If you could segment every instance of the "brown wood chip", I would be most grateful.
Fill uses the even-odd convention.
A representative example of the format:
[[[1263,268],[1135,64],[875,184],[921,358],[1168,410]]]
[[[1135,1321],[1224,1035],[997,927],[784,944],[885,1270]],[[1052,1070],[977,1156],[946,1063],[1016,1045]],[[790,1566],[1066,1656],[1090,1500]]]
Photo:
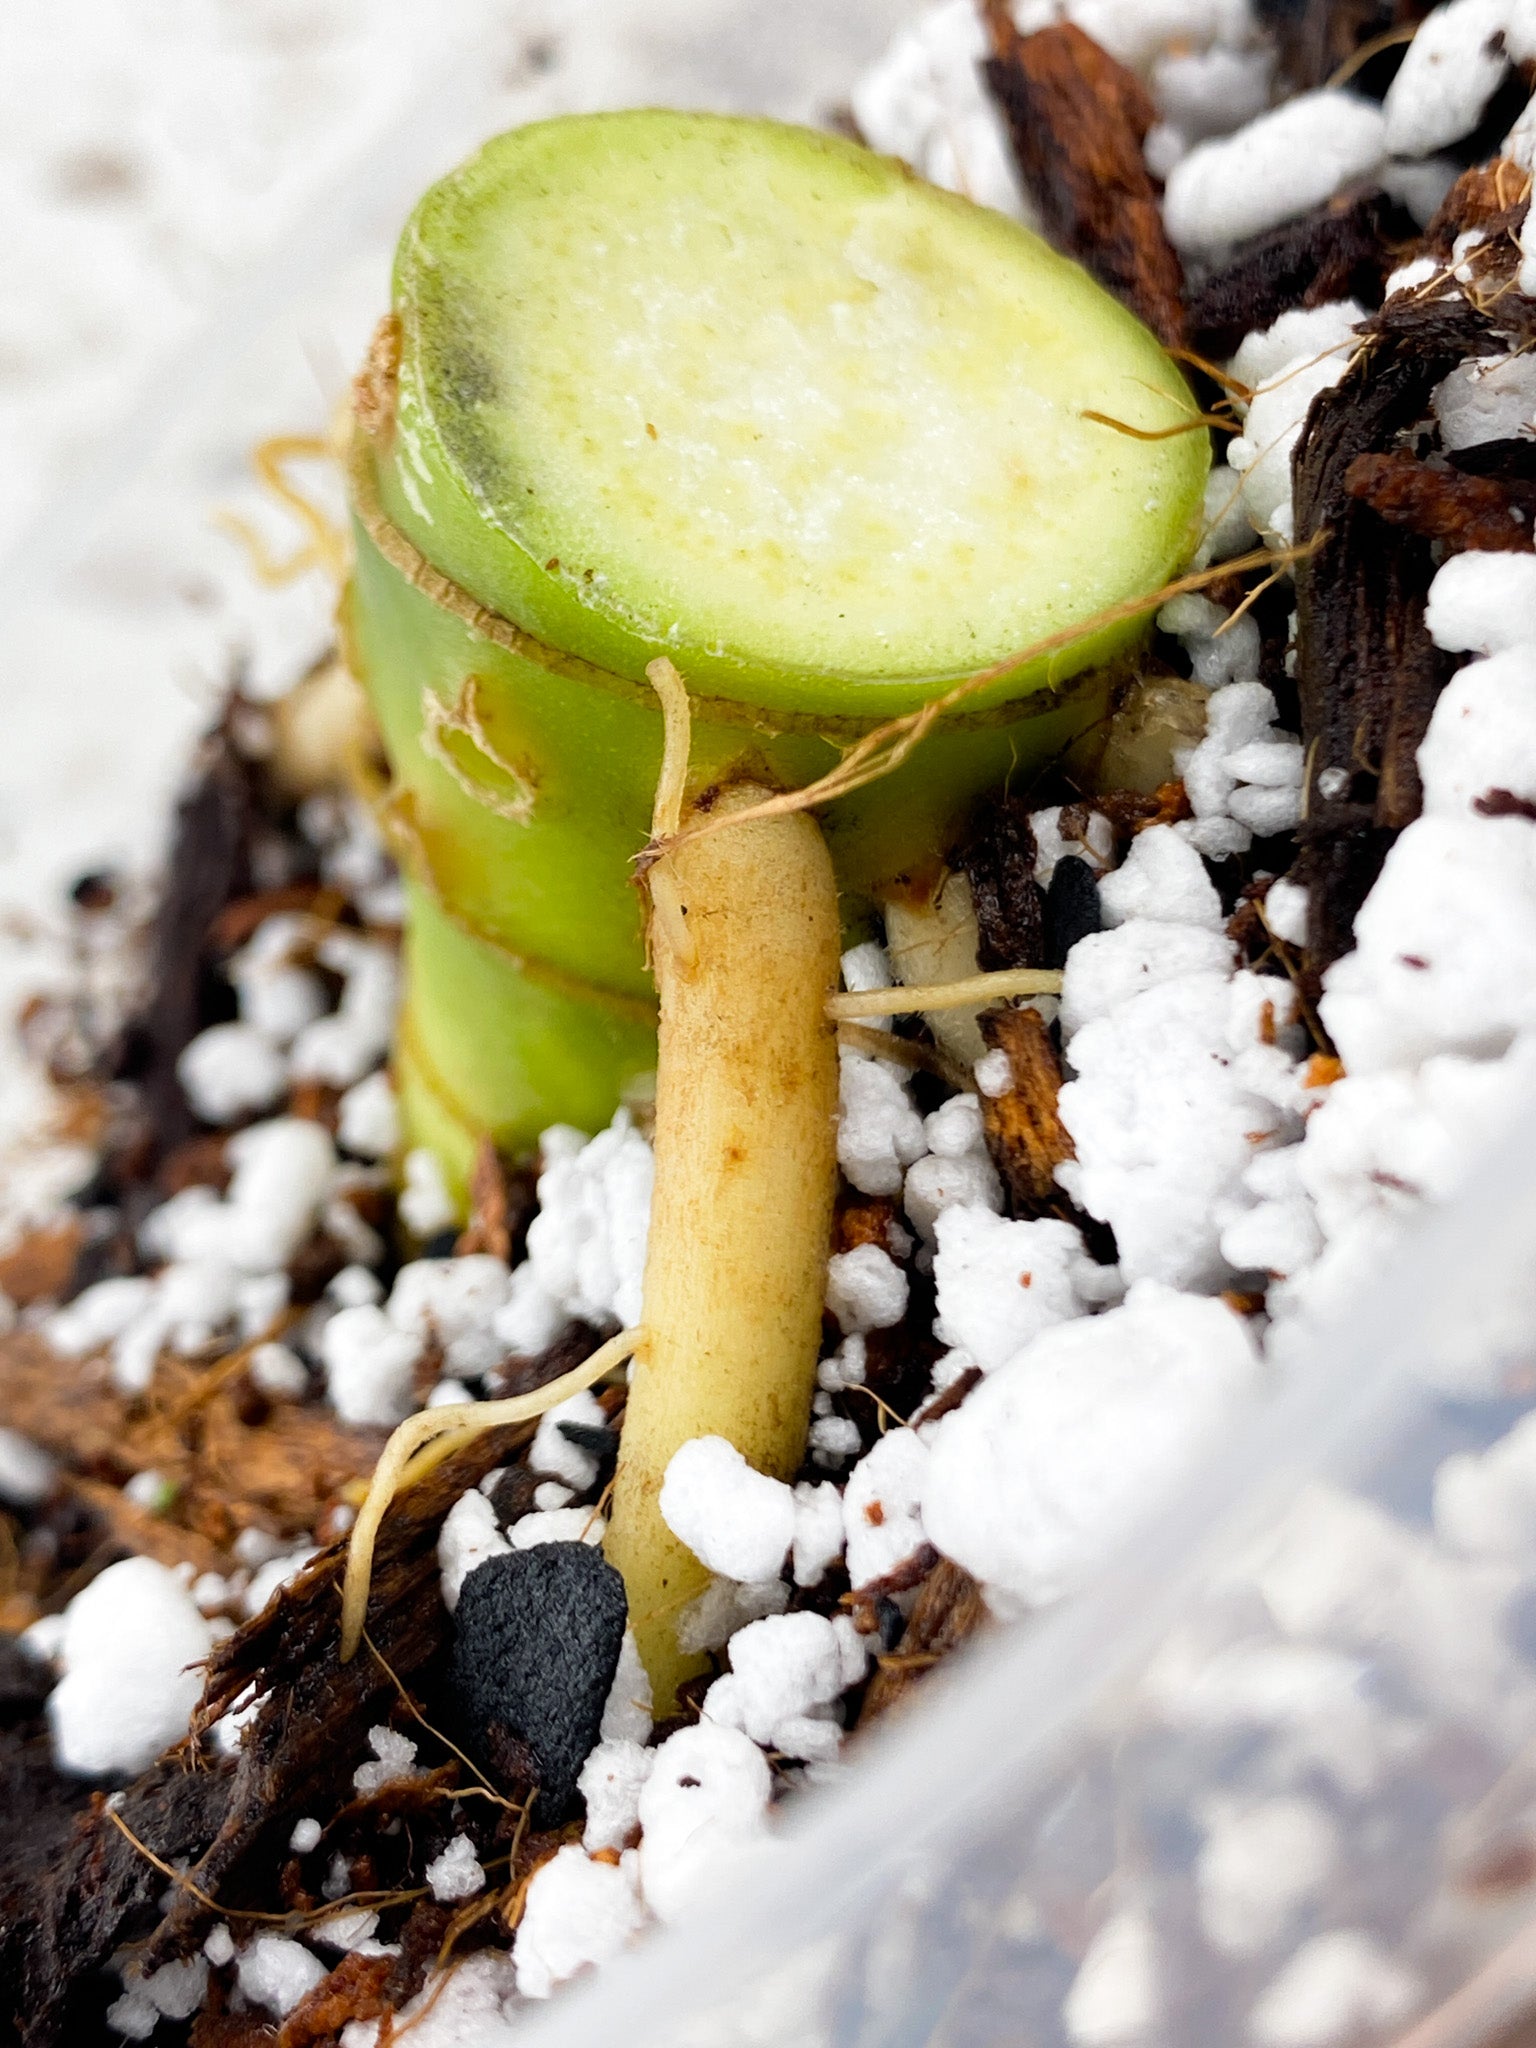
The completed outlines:
[[[1532,184],[1528,173],[1510,158],[1499,157],[1464,171],[1453,184],[1426,229],[1423,238],[1425,252],[1448,261],[1458,237],[1472,229],[1480,230],[1490,241],[1517,233],[1524,219]]]
[[[868,1688],[858,1722],[861,1727],[906,1700],[923,1672],[969,1638],[986,1619],[986,1606],[978,1583],[952,1561],[941,1558],[921,1587],[893,1659],[878,1668]]]
[[[32,2048],[72,2048],[102,2039],[99,1976],[115,1949],[143,1928],[168,1880],[133,1847],[106,1812],[103,1793],[71,1823],[67,1814],[58,1816],[52,1845],[33,1840],[24,1858],[6,1857],[0,1867],[0,2038]],[[165,1862],[196,1855],[215,1830],[228,1798],[229,1776],[219,1771],[188,1773],[176,1757],[155,1764],[120,1795],[117,1809],[123,1822]]]
[[[228,1549],[210,1541],[197,1530],[137,1505],[117,1486],[73,1472],[64,1481],[69,1492],[95,1514],[101,1530],[101,1547],[97,1555],[101,1565],[129,1555],[144,1555],[171,1569],[189,1563],[197,1573],[210,1572],[227,1573],[232,1566]]]
[[[1013,1085],[1001,1096],[980,1098],[984,1128],[990,1151],[1012,1197],[1015,1213],[1031,1213],[1059,1198],[1054,1177],[1056,1166],[1075,1156],[1072,1141],[1060,1121],[1057,1104],[1063,1075],[1048,1027],[1035,1008],[988,1010],[979,1021],[987,1044],[1006,1053]]]
[[[986,11],[994,55],[984,67],[988,85],[1007,123],[1022,180],[1037,205],[1048,239],[1079,262],[1170,346],[1183,341],[1182,268],[1164,230],[1157,194],[1141,145],[1157,114],[1142,83],[1074,24],[1060,23],[1022,37],[1001,0],[988,0]]]
[[[339,1662],[340,1581],[346,1555],[339,1546],[323,1554],[255,1619],[215,1648],[194,1729],[201,1732],[253,1686],[265,1696],[236,1759],[220,1762],[183,1752],[160,1760],[123,1792],[118,1811],[133,1834],[165,1861],[180,1861],[196,1885],[231,1911],[275,1909],[293,1821],[305,1814],[336,1816],[352,1801],[351,1773],[368,1752],[368,1729],[402,1715],[396,1684],[367,1647],[347,1666]],[[193,1952],[217,1914],[184,1889],[166,1894],[166,1879],[124,1835],[99,1797],[45,1862],[0,1884],[0,2034],[43,2048],[96,2038],[88,2023],[101,1972],[122,1942],[153,1928],[146,1969]],[[381,1528],[369,1608],[369,1633],[403,1684],[426,1687],[444,1663],[450,1623],[439,1596],[436,1544],[442,1519],[457,1496],[530,1440],[533,1426],[488,1433],[398,1500]],[[451,1912],[422,1898],[407,1921],[384,1993],[391,2008],[411,1995],[441,1942]],[[370,1984],[341,1966],[320,1989],[366,2002]],[[460,1766],[453,1762],[399,1792],[419,1805]],[[367,1888],[367,1857],[353,1865],[354,1884]]]
[[[891,1246],[891,1226],[901,1221],[893,1198],[857,1194],[845,1190],[839,1199],[833,1220],[832,1249],[839,1254],[865,1244],[873,1244],[889,1253]]]
[[[205,738],[195,760],[192,778],[178,803],[165,888],[150,935],[150,997],[132,1030],[134,1069],[158,1152],[164,1152],[194,1132],[196,1124],[176,1076],[176,1062],[190,1038],[216,1018],[208,1006],[213,957],[209,936],[218,918],[233,898],[249,893],[251,840],[257,814],[255,776],[232,742],[227,720]]]
[[[1529,348],[1536,340],[1536,303],[1518,290],[1517,278],[1524,256],[1518,239],[1528,214],[1531,188],[1529,175],[1510,159],[1498,158],[1463,174],[1451,190],[1425,234],[1420,250],[1446,266],[1437,290],[1461,295],[1488,322],[1490,331],[1483,348],[1487,354]],[[1462,249],[1452,283],[1448,275],[1455,242],[1474,229],[1481,238]]]
[[[1157,805],[1151,814],[1138,821],[1132,830],[1137,833],[1156,825],[1177,823],[1193,817],[1193,808],[1182,779],[1175,779],[1159,785],[1153,793]]]
[[[530,1355],[513,1355],[489,1370],[483,1380],[488,1398],[503,1399],[530,1393],[578,1366],[595,1351],[604,1338],[588,1324],[579,1321],[574,1323],[542,1353]]]
[[[1536,821],[1536,804],[1504,788],[1493,787],[1474,800],[1472,808],[1478,814],[1487,817],[1517,817]]]
[[[939,1420],[959,1407],[974,1387],[980,1384],[983,1375],[979,1367],[969,1366],[941,1392],[913,1416],[911,1426],[916,1428]]]
[[[342,893],[313,878],[238,897],[226,905],[210,926],[208,937],[210,950],[221,958],[242,948],[266,919],[283,912],[307,913],[326,923],[334,922],[346,904]]]
[[[350,1952],[284,2019],[276,2038],[276,2048],[311,2048],[333,2041],[347,2023],[379,2018],[392,2009],[385,1990],[392,1970],[390,1957],[370,1957]]]
[[[189,2048],[270,2048],[273,2040],[270,2021],[263,2008],[248,2009],[238,2012],[212,2009],[211,2005],[193,2018],[189,2038]]]
[[[455,1244],[455,1255],[488,1254],[509,1262],[513,1243],[507,1178],[493,1140],[486,1134],[481,1139],[474,1158],[469,1187],[471,1212],[469,1222]]]
[[[185,1140],[168,1152],[161,1161],[155,1176],[155,1190],[165,1199],[195,1185],[210,1187],[222,1195],[232,1178],[232,1168],[227,1157],[227,1136],[222,1133],[208,1132]]]
[[[850,1611],[856,1627],[861,1633],[872,1634],[878,1629],[878,1603],[897,1594],[909,1592],[922,1584],[939,1563],[939,1553],[931,1544],[924,1542],[886,1573],[861,1585],[842,1597],[842,1602]]]
[[[1536,507],[1536,485],[1519,486],[1493,477],[1474,476],[1425,462],[1404,451],[1357,456],[1344,474],[1347,495],[1367,505],[1384,520],[1428,540],[1443,543],[1449,551],[1533,551],[1531,516]]]
[[[295,1082],[289,1092],[286,1114],[321,1124],[334,1136],[339,1126],[340,1090],[313,1077],[304,1077]]]
[[[31,1231],[11,1250],[0,1257],[0,1288],[19,1308],[62,1299],[68,1292],[78,1257],[86,1239],[86,1225],[80,1215],[68,1211],[58,1219]],[[4,1414],[4,1404],[0,1401],[0,1414]]]
[[[1118,841],[1124,842],[1151,823],[1159,821],[1161,795],[1129,789],[1112,789],[1095,793],[1091,806],[1076,802],[1062,806],[1060,818],[1071,823],[1081,818],[1083,824],[1076,831],[1063,831],[1062,836],[1083,843],[1087,822],[1093,812],[1098,812],[1108,819]],[[1161,787],[1176,787],[1182,792],[1182,784]]]

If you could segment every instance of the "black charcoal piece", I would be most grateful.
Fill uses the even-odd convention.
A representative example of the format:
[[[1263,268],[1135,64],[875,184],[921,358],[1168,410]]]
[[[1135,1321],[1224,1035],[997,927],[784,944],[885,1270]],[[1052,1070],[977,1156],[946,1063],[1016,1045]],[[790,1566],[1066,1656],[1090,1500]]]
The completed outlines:
[[[537,1821],[544,1827],[563,1819],[573,1799],[579,1770],[598,1738],[602,1714],[617,1666],[628,1617],[622,1576],[585,1542],[558,1542],[492,1557],[475,1568],[464,1581],[455,1617],[453,1680],[470,1745],[481,1762],[491,1765],[497,1745],[492,1730],[501,1729],[524,1745],[534,1760],[539,1788]]]
[[[875,1611],[881,1645],[886,1654],[894,1651],[905,1629],[906,1619],[897,1603],[888,1596],[882,1596],[877,1602]]]
[[[1056,862],[1045,898],[1044,915],[1046,965],[1054,970],[1064,967],[1068,953],[1079,940],[1102,929],[1102,918],[1096,878],[1091,865],[1076,855],[1065,855]]]
[[[425,1259],[445,1259],[453,1256],[459,1235],[458,1227],[451,1227],[435,1234],[423,1244],[419,1256]]]

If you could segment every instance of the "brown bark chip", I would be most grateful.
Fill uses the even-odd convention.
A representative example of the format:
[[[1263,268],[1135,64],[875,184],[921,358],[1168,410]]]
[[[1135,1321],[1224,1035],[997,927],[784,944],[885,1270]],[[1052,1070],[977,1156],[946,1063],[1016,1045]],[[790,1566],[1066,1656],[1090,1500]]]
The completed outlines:
[[[941,1558],[922,1585],[895,1653],[881,1660],[864,1698],[859,1720],[860,1727],[907,1700],[921,1674],[974,1634],[987,1616],[980,1585],[951,1560]]]
[[[455,1244],[455,1255],[487,1253],[514,1264],[537,1204],[531,1173],[510,1171],[488,1136],[481,1139],[473,1164],[469,1186],[471,1212],[468,1224]]]
[[[988,1044],[1007,1054],[1013,1085],[999,1097],[981,1096],[982,1117],[989,1148],[1011,1194],[1016,1212],[1027,1213],[1056,1198],[1055,1168],[1074,1155],[1074,1148],[1057,1112],[1062,1080],[1060,1061],[1040,1013],[1032,1007],[988,1011],[981,1017],[981,1030]]]
[[[1000,0],[989,0],[986,10],[994,54],[984,67],[987,83],[1007,123],[1021,177],[1039,210],[1048,239],[1086,268],[1170,346],[1184,339],[1181,265],[1164,231],[1157,193],[1143,156],[1142,141],[1157,115],[1141,82],[1074,24],[1061,23],[1021,37]]]
[[[841,1604],[850,1614],[859,1633],[869,1635],[878,1632],[880,1604],[894,1596],[912,1591],[922,1585],[941,1562],[938,1551],[925,1541],[886,1573],[863,1584],[842,1597]]]
[[[1475,228],[1487,238],[1484,247],[1516,234],[1523,222],[1530,195],[1531,176],[1511,158],[1498,157],[1468,169],[1453,183],[1422,237],[1426,252],[1448,261],[1459,237]],[[1469,252],[1476,263],[1486,260],[1474,250]]]
[[[978,963],[984,971],[1044,965],[1044,894],[1035,878],[1036,845],[1026,800],[1006,795],[984,807],[959,862],[970,881],[978,928]]]
[[[915,1414],[912,1420],[912,1427],[924,1426],[941,1419],[961,1406],[972,1390],[981,1383],[984,1376],[979,1367],[972,1366],[967,1368],[953,1381]]]
[[[532,1439],[532,1425],[489,1433],[399,1498],[379,1533],[367,1622],[378,1656],[365,1646],[348,1665],[339,1660],[340,1581],[346,1554],[338,1547],[321,1555],[253,1620],[214,1649],[194,1737],[253,1689],[263,1696],[237,1757],[215,1761],[191,1748],[158,1761],[120,1796],[119,1819],[164,1863],[177,1863],[218,1911],[184,1888],[167,1894],[167,1877],[132,1842],[99,1796],[75,1823],[61,1815],[48,1855],[13,1856],[0,1840],[0,2039],[18,2038],[27,2048],[63,2048],[98,2038],[105,1965],[124,1940],[151,1935],[143,1959],[146,1970],[196,1949],[214,1919],[274,1909],[293,1824],[303,1814],[329,1814],[340,1827],[366,1804],[351,1795],[351,1771],[368,1753],[368,1730],[403,1714],[395,1680],[430,1700],[446,1660],[450,1621],[440,1600],[436,1544],[442,1519],[458,1495]],[[447,1765],[376,1796],[410,1823],[394,1840],[406,1845],[430,1818],[445,1811],[442,1793],[461,1766]],[[447,1915],[429,1899],[430,1915],[430,1954],[435,1954]],[[391,1973],[388,2002],[396,2006],[417,1987]],[[353,1885],[366,1890],[371,1877],[365,1859],[353,1863]],[[368,1988],[359,1981],[349,1988],[362,2001]]]
[[[114,1951],[150,1921],[167,1881],[109,1816],[100,1793],[54,1842],[47,1858],[0,1866],[0,2038],[18,2040],[27,2048],[68,2048],[106,2038],[102,2023],[104,1972]],[[232,1782],[227,1768],[190,1774],[173,1758],[156,1764],[120,1796],[117,1811],[123,1824],[165,1863],[196,1855],[217,1826]]]
[[[0,1288],[17,1307],[28,1307],[40,1302],[64,1299],[69,1291],[78,1256],[86,1236],[86,1223],[78,1213],[69,1213],[28,1233],[9,1251],[0,1256]]]
[[[1493,787],[1474,800],[1472,808],[1479,815],[1493,818],[1513,816],[1536,821],[1536,804],[1504,788]]]
[[[1424,461],[1404,451],[1357,456],[1345,472],[1345,489],[1351,498],[1365,504],[1383,520],[1430,541],[1442,543],[1449,551],[1533,551],[1531,516],[1536,506],[1536,485],[1520,485],[1489,476],[1474,476]]]
[[[213,2009],[212,2003],[192,2019],[188,2048],[270,2048],[274,2038],[270,2021],[264,2008],[248,2009],[239,2013]]]
[[[833,1220],[832,1247],[834,1253],[842,1253],[866,1244],[875,1244],[879,1249],[890,1252],[893,1226],[901,1226],[896,1202],[891,1197],[862,1195],[845,1189],[840,1194]]]
[[[334,2041],[347,2023],[379,2018],[393,2008],[385,1990],[391,1975],[392,1958],[367,1956],[350,1952],[288,2015],[278,2031],[275,2048],[313,2048]]]

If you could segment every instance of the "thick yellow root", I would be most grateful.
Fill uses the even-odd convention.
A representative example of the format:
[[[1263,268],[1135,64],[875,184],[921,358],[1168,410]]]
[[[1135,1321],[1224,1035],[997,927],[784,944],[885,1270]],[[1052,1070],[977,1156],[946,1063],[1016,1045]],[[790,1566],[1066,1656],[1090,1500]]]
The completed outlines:
[[[679,1611],[706,1585],[708,1574],[660,1518],[658,1499],[667,1464],[681,1443],[705,1433],[725,1436],[759,1470],[791,1477],[803,1455],[815,1378],[836,1168],[836,1037],[825,1007],[839,968],[839,924],[834,873],[820,830],[806,815],[757,816],[721,833],[681,841],[651,867],[651,947],[661,1006],[655,1134],[656,1171],[642,1316],[646,1337],[633,1362],[606,1553],[626,1578],[632,1626],[662,1714],[670,1712],[677,1684],[698,1666],[677,1648]],[[709,814],[758,805],[768,792],[743,784],[717,794]]]

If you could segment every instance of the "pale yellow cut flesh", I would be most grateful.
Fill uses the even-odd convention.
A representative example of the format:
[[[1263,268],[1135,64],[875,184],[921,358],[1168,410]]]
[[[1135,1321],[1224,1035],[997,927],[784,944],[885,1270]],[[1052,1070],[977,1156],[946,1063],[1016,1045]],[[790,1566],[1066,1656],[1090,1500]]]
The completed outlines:
[[[499,138],[426,197],[403,241],[395,285],[404,338],[394,470],[402,507],[436,564],[555,644],[631,674],[663,647],[698,687],[780,704],[857,713],[860,682],[964,674],[1161,583],[1186,554],[1209,456],[1203,430],[1146,442],[1086,416],[1096,412],[1153,433],[1194,418],[1187,386],[1152,336],[1083,273],[1013,222],[914,180],[902,167],[836,138],[763,122],[644,112],[542,123]]]

